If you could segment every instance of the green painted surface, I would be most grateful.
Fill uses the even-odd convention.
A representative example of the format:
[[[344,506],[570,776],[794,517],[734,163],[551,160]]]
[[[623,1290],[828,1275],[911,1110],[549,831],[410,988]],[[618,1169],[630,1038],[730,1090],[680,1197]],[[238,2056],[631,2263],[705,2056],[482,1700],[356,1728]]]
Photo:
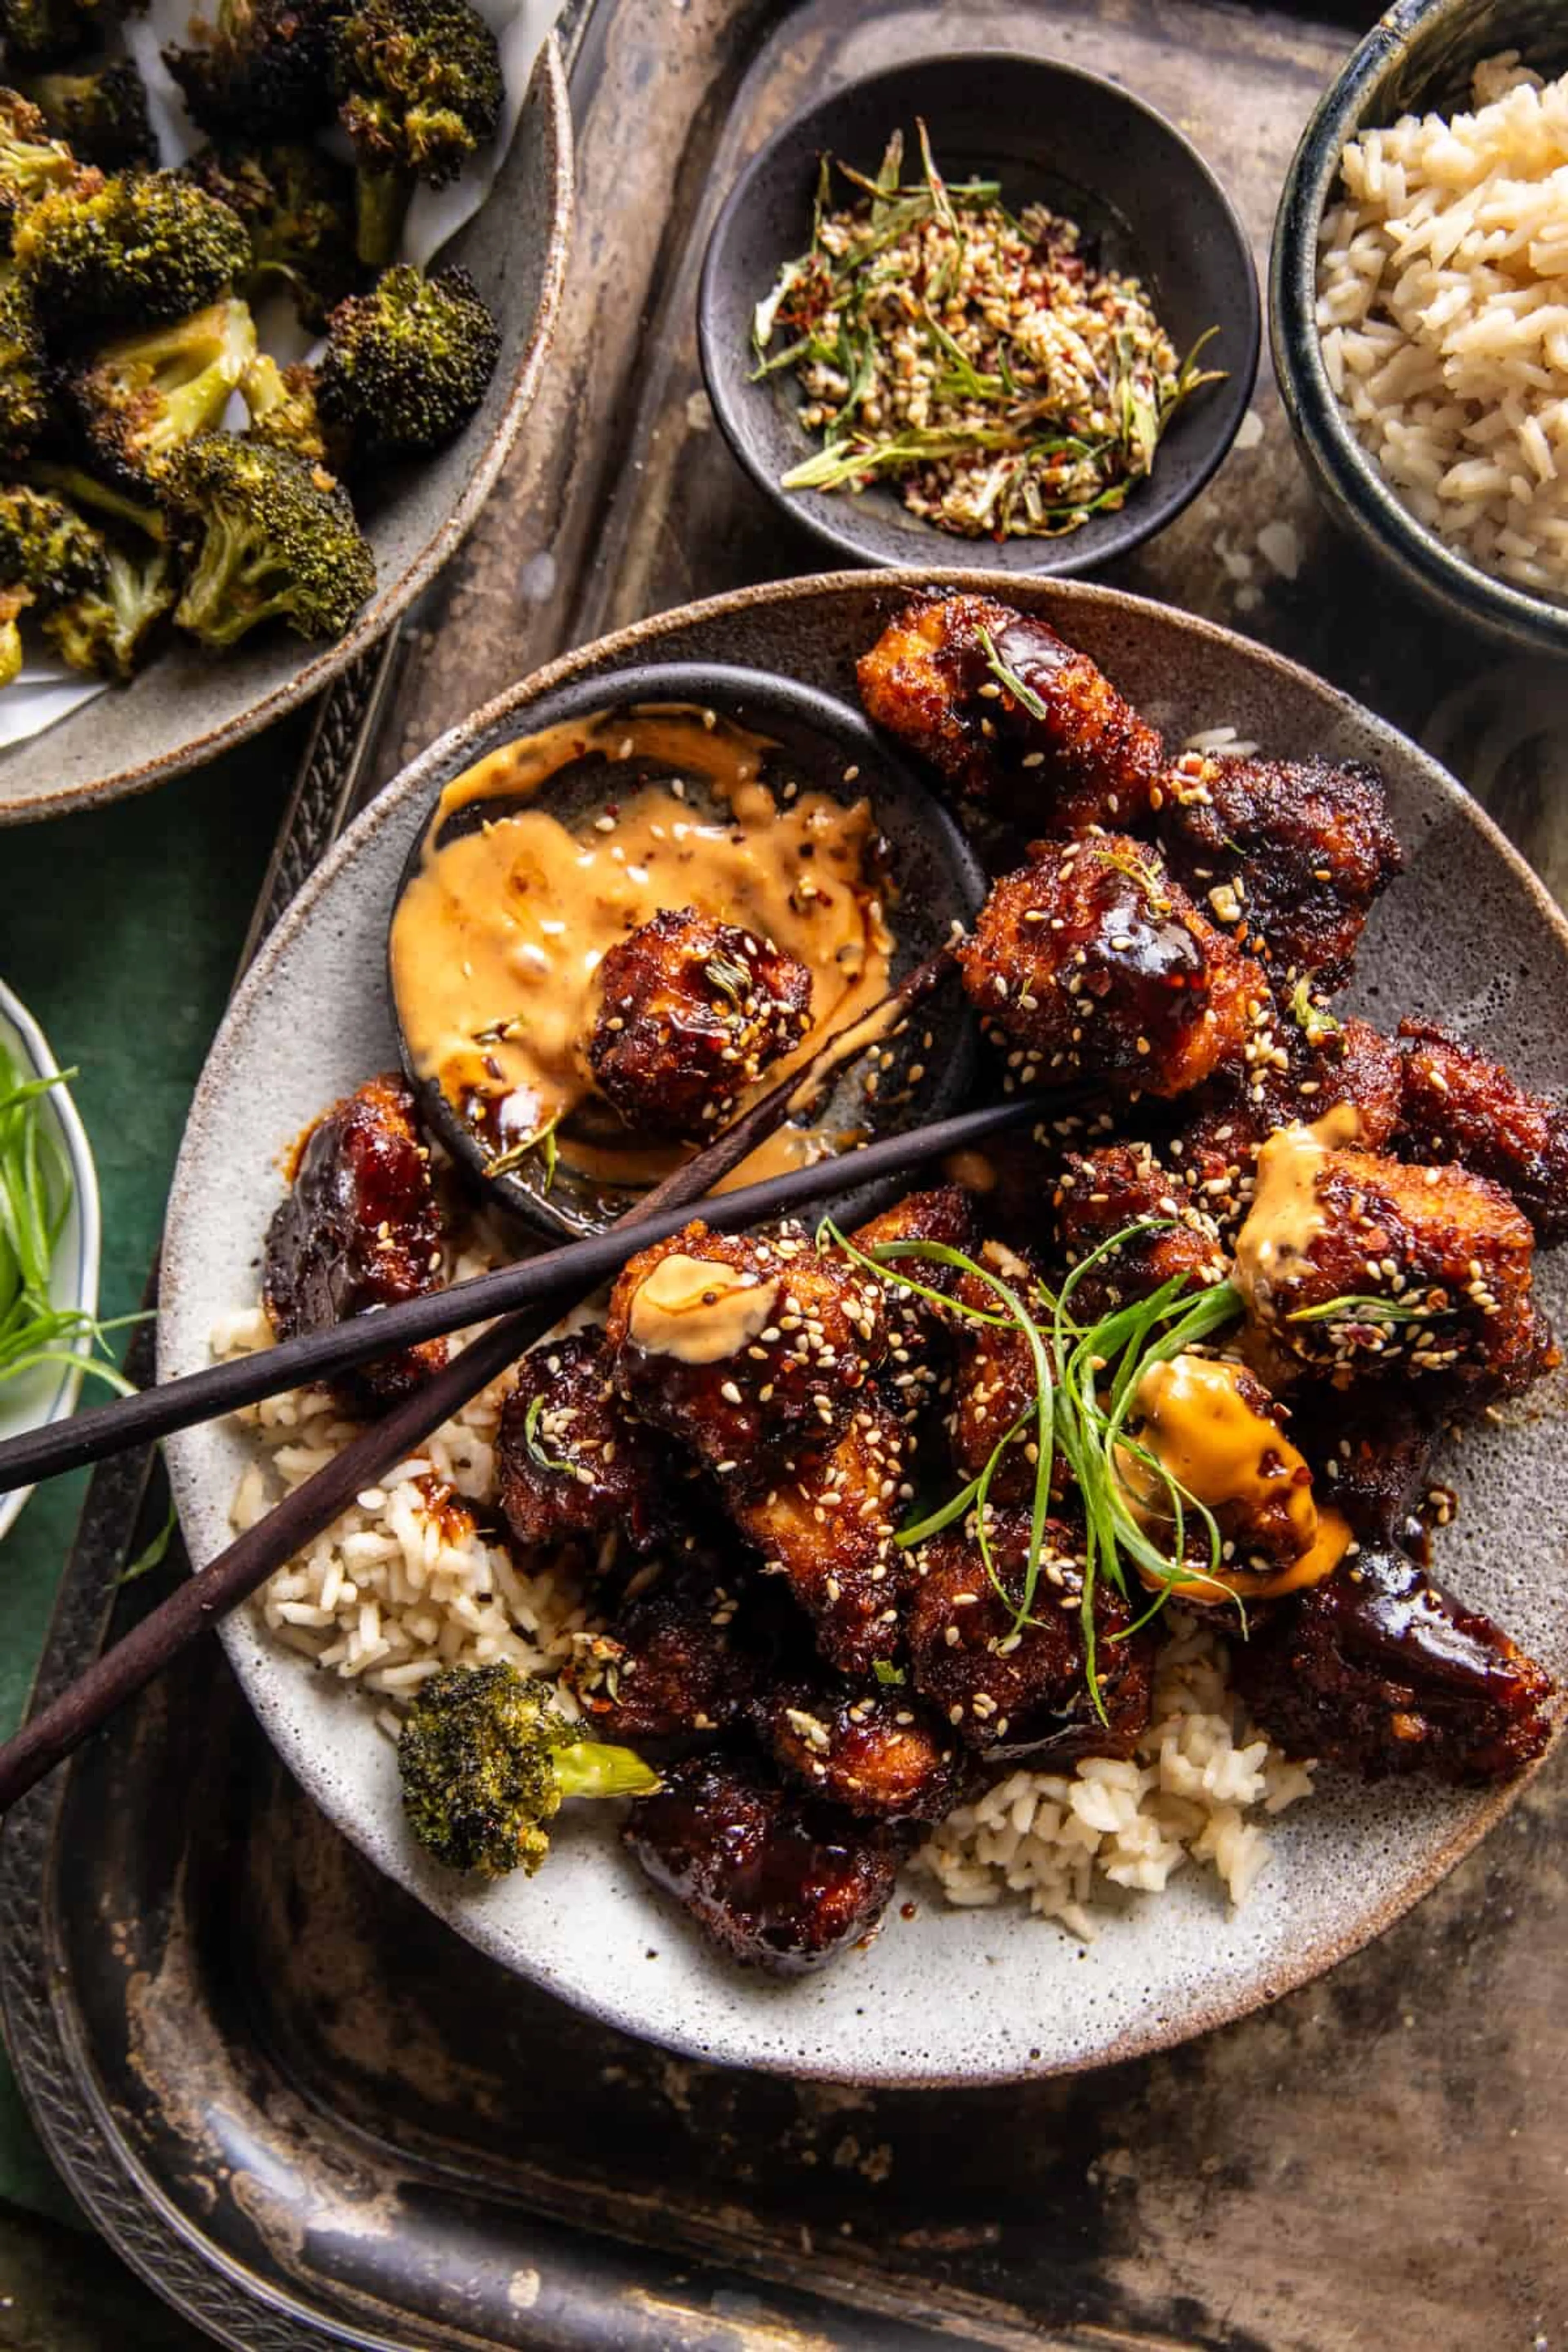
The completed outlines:
[[[301,725],[279,729],[208,769],[143,797],[37,826],[0,830],[0,973],[41,1023],[62,1066],[79,1068],[73,1090],[94,1150],[102,1203],[103,1245],[100,1311],[107,1318],[140,1306],[190,1096],[224,1005],[303,740]],[[23,1712],[85,1486],[85,1473],[39,1490],[0,1546],[0,1736],[12,1731]],[[32,2134],[8,2073],[0,2060],[0,2200],[75,2217]]]

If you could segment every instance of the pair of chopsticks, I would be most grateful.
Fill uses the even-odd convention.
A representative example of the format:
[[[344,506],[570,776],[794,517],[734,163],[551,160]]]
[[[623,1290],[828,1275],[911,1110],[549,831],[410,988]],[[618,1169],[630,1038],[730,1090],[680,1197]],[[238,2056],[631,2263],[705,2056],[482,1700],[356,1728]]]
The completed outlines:
[[[530,1260],[85,1412],[72,1422],[0,1444],[0,1490],[30,1482],[405,1349],[413,1343],[500,1318],[431,1379],[409,1394],[173,1593],[0,1749],[0,1811],[37,1783],[174,1659],[334,1521],[357,1496],[510,1366],[551,1328],[564,1306],[590,1293],[641,1249],[679,1230],[699,1201],[710,1228],[729,1233],[974,1146],[1038,1114],[1038,1102],[1025,1097],[956,1116],[710,1199],[711,1190],[800,1105],[803,1087],[829,1074],[846,1055],[841,1042],[832,1040],[805,1073],[782,1082],[604,1234],[562,1246]],[[951,969],[944,955],[912,973],[894,998],[912,1003]]]

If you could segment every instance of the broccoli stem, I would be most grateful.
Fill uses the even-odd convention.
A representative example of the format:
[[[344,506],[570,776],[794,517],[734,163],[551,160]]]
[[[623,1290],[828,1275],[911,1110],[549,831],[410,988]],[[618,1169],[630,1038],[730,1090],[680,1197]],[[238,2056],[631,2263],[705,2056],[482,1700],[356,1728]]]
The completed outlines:
[[[15,619],[0,617],[0,691],[9,686],[19,674],[23,662],[23,648],[19,631]]]
[[[383,268],[394,260],[413,187],[413,179],[398,172],[374,173],[361,167],[356,179],[356,250],[359,260],[369,268]]]
[[[563,1798],[610,1798],[652,1794],[661,1787],[660,1776],[627,1748],[583,1739],[554,1750],[551,1759]]]

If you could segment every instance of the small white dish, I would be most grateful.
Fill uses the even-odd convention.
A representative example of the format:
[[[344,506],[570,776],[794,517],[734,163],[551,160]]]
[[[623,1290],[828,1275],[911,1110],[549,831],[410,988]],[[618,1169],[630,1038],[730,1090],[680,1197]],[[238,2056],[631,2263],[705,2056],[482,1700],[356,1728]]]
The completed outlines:
[[[56,1087],[42,1098],[44,1121],[65,1156],[71,1178],[71,1199],[51,1265],[50,1296],[57,1308],[97,1315],[99,1289],[100,1237],[100,1204],[95,1167],[86,1131],[67,1089]],[[53,1364],[0,1387],[0,1439],[16,1436],[67,1418],[75,1409],[83,1370]],[[37,1023],[4,983],[0,983],[0,1041],[26,1073],[36,1076],[58,1076],[59,1066]],[[0,1496],[0,1540],[7,1533],[33,1489],[24,1488]],[[82,1360],[90,1352],[91,1339],[84,1335],[73,1350]]]

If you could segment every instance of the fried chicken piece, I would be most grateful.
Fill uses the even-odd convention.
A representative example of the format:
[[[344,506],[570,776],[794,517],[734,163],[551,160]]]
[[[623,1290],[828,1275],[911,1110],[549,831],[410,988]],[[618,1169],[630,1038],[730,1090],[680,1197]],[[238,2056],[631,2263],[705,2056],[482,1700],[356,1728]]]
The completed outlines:
[[[637,1745],[643,1740],[715,1733],[740,1720],[758,1689],[765,1650],[743,1613],[740,1580],[700,1547],[665,1560],[648,1562],[632,1578],[624,1600],[603,1632],[581,1635],[566,1677],[597,1738]]]
[[[1097,1579],[1093,1601],[1098,1673],[1106,1721],[1097,1714],[1089,1685],[1081,1606],[1083,1575],[1079,1536],[1068,1522],[1049,1519],[1030,1620],[1015,1630],[1015,1614],[1022,1599],[1030,1527],[1026,1512],[994,1512],[988,1537],[1006,1600],[995,1591],[976,1541],[954,1527],[922,1546],[905,1627],[914,1686],[947,1720],[963,1745],[994,1759],[1028,1755],[1043,1766],[1087,1756],[1127,1756],[1149,1721],[1155,1643],[1147,1633],[1128,1634],[1132,1614],[1117,1591]]]
[[[766,940],[686,908],[660,912],[607,951],[601,965],[602,1000],[587,1054],[596,1085],[626,1125],[648,1135],[699,1140],[729,1118],[741,1097],[773,1064],[797,1046],[809,1030],[812,982],[806,968]]]
[[[1149,1297],[1169,1281],[1182,1276],[1195,1290],[1224,1279],[1228,1263],[1214,1219],[1163,1167],[1148,1143],[1104,1145],[1088,1153],[1067,1153],[1053,1198],[1058,1249],[1068,1268],[1078,1266],[1129,1227],[1148,1220],[1149,1229],[1131,1234],[1089,1266],[1073,1286],[1069,1311],[1080,1323],[1096,1319],[1125,1305]]]
[[[1400,846],[1388,821],[1384,789],[1376,772],[1362,763],[1336,763],[1317,758],[1297,762],[1186,753],[1171,765],[1159,785],[1159,837],[1172,868],[1194,897],[1242,943],[1281,972],[1314,974],[1321,986],[1337,989],[1348,980],[1369,908],[1404,866]]]
[[[900,1267],[926,1289],[952,1296],[961,1277],[957,1269],[921,1257],[892,1262],[886,1271],[886,1309],[889,1337],[888,1355],[877,1379],[878,1391],[908,1427],[915,1424],[951,1373],[952,1351],[952,1328],[939,1307],[898,1282]],[[973,1256],[980,1244],[979,1222],[971,1195],[959,1185],[952,1184],[911,1194],[849,1234],[850,1243],[868,1255],[882,1244],[929,1241]]]
[[[857,666],[862,701],[870,718],[929,761],[959,793],[991,805],[1001,818],[1032,834],[1074,834],[1096,825],[1126,829],[1144,818],[1166,756],[1160,738],[1088,657],[1066,643],[1046,621],[985,598],[960,594],[908,605]]]
[[[1531,1223],[1541,1244],[1549,1247],[1568,1239],[1568,1109],[1522,1087],[1508,1071],[1427,1024],[1404,1019],[1399,1031],[1403,1082],[1400,1135],[1424,1160],[1453,1160],[1504,1187]]]
[[[1225,1065],[1239,1068],[1268,992],[1261,969],[1204,919],[1148,846],[1120,835],[1097,835],[1068,844],[1034,843],[1029,865],[996,882],[970,937],[957,950],[963,983],[989,1034],[1006,1047],[1013,1082],[1055,1086],[1095,1078],[1116,1089],[1169,1097],[1184,1093]]]
[[[810,1682],[787,1683],[764,1693],[752,1708],[752,1721],[758,1737],[784,1774],[862,1819],[934,1821],[941,1819],[958,1800],[964,1770],[952,1738],[920,1700],[900,1687],[822,1689]]]
[[[1342,1513],[1359,1542],[1403,1545],[1419,1529],[1418,1508],[1428,1491],[1434,1458],[1443,1433],[1442,1400],[1429,1401],[1423,1382],[1419,1402],[1396,1385],[1368,1380],[1342,1390],[1319,1384],[1305,1385],[1292,1403],[1289,1433],[1310,1464],[1319,1499]]]
[[[1366,1549],[1352,1557],[1327,1581],[1292,1599],[1233,1648],[1232,1676],[1259,1724],[1292,1756],[1325,1759],[1357,1770],[1370,1781],[1398,1772],[1426,1770],[1451,1782],[1495,1782],[1511,1778],[1542,1751],[1551,1735],[1557,1690],[1550,1676],[1485,1615],[1462,1606],[1398,1549]]]
[[[946,1423],[948,1446],[960,1486],[980,1476],[1001,1442],[1035,1403],[1037,1391],[1037,1368],[1028,1340],[1016,1325],[983,1322],[969,1316],[953,1318],[952,1402]],[[996,1506],[1033,1497],[1036,1477],[1033,1432],[1026,1424],[1001,1458],[992,1477],[990,1498]],[[1028,1307],[1037,1306],[1037,1271],[1026,1260],[995,1242],[987,1242],[979,1252],[979,1263],[1004,1281]],[[961,1276],[953,1296],[959,1306],[990,1317],[1005,1311],[1005,1304],[989,1285],[970,1272]],[[1053,1463],[1053,1493],[1067,1475],[1066,1464]]]
[[[768,1485],[777,1465],[792,1454],[831,1444],[841,1435],[887,1349],[882,1286],[841,1256],[817,1251],[799,1226],[786,1225],[771,1236],[718,1235],[696,1222],[631,1260],[616,1281],[608,1307],[606,1333],[617,1391],[641,1417],[680,1440],[736,1493],[753,1493]]]
[[[763,1556],[763,1573],[781,1575],[812,1622],[821,1654],[844,1674],[868,1674],[877,1660],[889,1658],[897,1642],[898,1602],[908,1583],[909,1566],[894,1539],[908,1497],[909,1435],[897,1416],[872,1394],[859,1400],[837,1443],[775,1465],[771,1486],[753,1498],[729,1497],[734,1525]]]
[[[632,1551],[645,1554],[670,1533],[674,1484],[668,1444],[626,1408],[614,1388],[612,1360],[598,1331],[583,1331],[537,1346],[520,1360],[515,1384],[502,1408],[496,1443],[496,1474],[500,1507],[515,1540],[527,1547],[580,1543],[595,1553],[614,1553],[623,1538]]]
[[[720,1950],[737,1961],[794,1975],[818,1968],[876,1926],[892,1893],[900,1854],[897,1839],[819,1800],[782,1788],[760,1760],[745,1756],[699,1756],[671,1767],[659,1792],[634,1805],[622,1837],[654,1882],[675,1896]]]
[[[370,1080],[316,1121],[300,1151],[291,1189],[273,1214],[264,1245],[262,1292],[268,1320],[280,1340],[331,1327],[380,1307],[401,1304],[442,1287],[444,1223],[431,1177],[428,1151],[420,1139],[413,1095],[395,1072]],[[406,1395],[446,1364],[447,1342],[438,1338],[342,1376],[333,1388],[349,1412],[373,1414]]]
[[[1355,1109],[1362,1148],[1380,1151],[1394,1134],[1399,1120],[1402,1077],[1398,1047],[1363,1020],[1339,1021],[1301,999],[1305,1025],[1287,1014],[1257,1035],[1254,1055],[1243,1076],[1227,1075],[1194,1094],[1185,1123],[1163,1147],[1173,1175],[1214,1219],[1223,1236],[1231,1236],[1249,1202],[1258,1152],[1271,1133],[1293,1123],[1312,1124],[1341,1105]]]
[[[1236,1242],[1237,1277],[1255,1320],[1271,1342],[1298,1362],[1343,1380],[1353,1374],[1447,1375],[1453,1383],[1495,1397],[1516,1393],[1559,1359],[1531,1299],[1533,1238],[1528,1223],[1500,1187],[1457,1166],[1424,1169],[1359,1150],[1327,1147],[1302,1126],[1278,1131],[1259,1154],[1254,1202]]]

